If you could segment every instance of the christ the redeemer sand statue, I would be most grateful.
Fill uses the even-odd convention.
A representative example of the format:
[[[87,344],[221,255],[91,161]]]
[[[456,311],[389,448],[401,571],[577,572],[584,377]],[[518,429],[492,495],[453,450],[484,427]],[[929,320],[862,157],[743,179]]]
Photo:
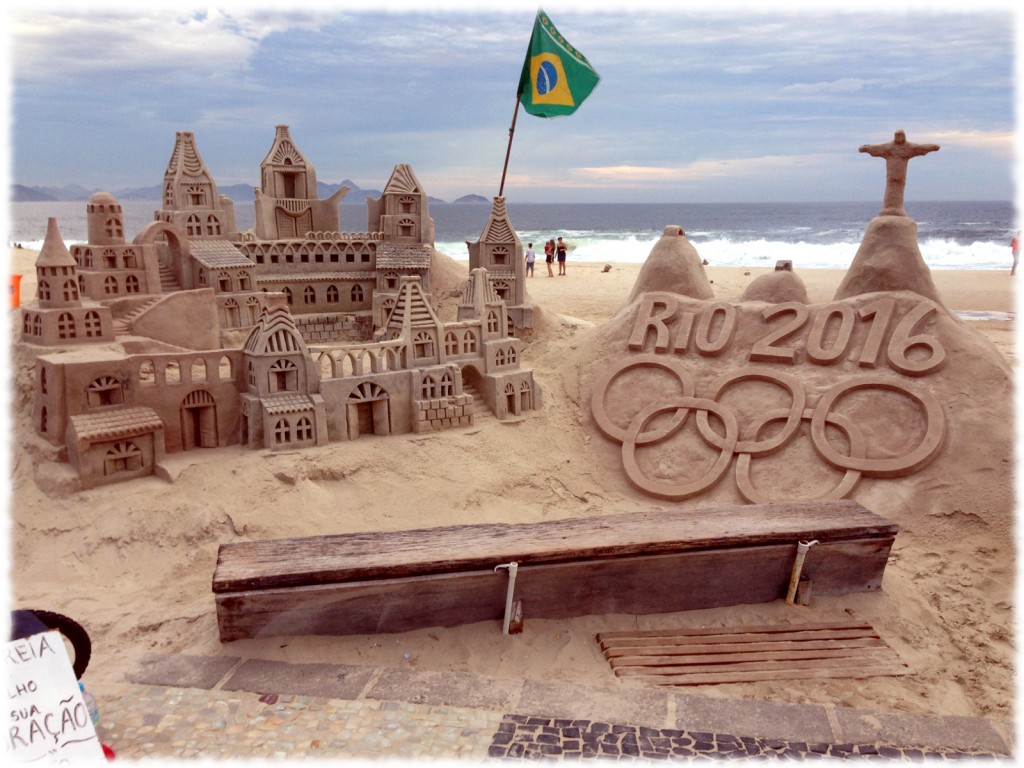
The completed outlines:
[[[905,186],[909,159],[939,150],[939,144],[914,144],[907,141],[903,130],[897,130],[894,135],[894,140],[888,143],[873,145],[862,145],[858,150],[876,157],[883,157],[886,161],[887,180],[883,201],[883,207],[879,215],[908,216],[903,206]]]

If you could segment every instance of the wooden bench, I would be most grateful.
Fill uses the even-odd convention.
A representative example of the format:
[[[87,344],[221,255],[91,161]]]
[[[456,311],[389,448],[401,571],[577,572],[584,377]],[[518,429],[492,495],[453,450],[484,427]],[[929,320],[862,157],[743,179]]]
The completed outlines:
[[[648,614],[771,601],[787,597],[798,542],[818,540],[806,553],[802,574],[812,580],[814,595],[834,595],[878,589],[898,527],[849,499],[840,501],[748,505],[700,510],[660,510],[523,524],[483,524],[388,532],[372,532],[221,544],[213,584],[221,641],[280,635],[332,635],[389,632],[503,619],[509,599],[509,570],[495,567],[518,563],[513,597],[528,618],[562,618],[590,614]]]

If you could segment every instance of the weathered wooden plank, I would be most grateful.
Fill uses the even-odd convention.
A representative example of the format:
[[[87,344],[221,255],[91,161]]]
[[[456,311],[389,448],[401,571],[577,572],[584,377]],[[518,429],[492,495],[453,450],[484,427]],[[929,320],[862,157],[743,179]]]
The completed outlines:
[[[641,680],[665,686],[705,685],[731,683],[743,683],[778,680],[813,679],[845,678],[856,679],[880,676],[897,676],[910,674],[911,670],[907,667],[894,665],[876,665],[849,669],[832,667],[769,670],[763,669],[732,673],[723,673],[661,676],[655,675],[630,677],[631,680]]]
[[[522,564],[559,563],[788,542],[794,550],[797,540],[879,540],[891,545],[899,527],[867,510],[855,501],[837,501],[752,505],[699,510],[660,510],[524,524],[485,524],[404,531],[370,532],[224,544],[220,546],[212,590],[218,593],[267,588],[289,587],[481,570],[514,560]],[[816,594],[831,594],[819,587],[817,576],[808,572],[816,547],[809,551],[804,573],[814,580]],[[854,560],[860,553],[849,553]]]
[[[822,651],[832,649],[885,647],[885,643],[879,637],[871,638],[854,638],[843,640],[828,640],[793,643],[789,642],[779,643],[768,642],[762,643],[746,643],[738,645],[720,645],[628,646],[612,649],[602,649],[609,660],[633,657],[639,658],[654,657],[671,657],[700,654],[708,655],[719,654],[771,652],[798,649],[812,651]]]
[[[752,632],[740,634],[671,637],[667,636],[625,638],[608,640],[598,636],[602,649],[613,649],[625,647],[702,645],[723,645],[763,642],[767,640],[778,642],[794,642],[821,639],[836,639],[855,638],[867,636],[877,636],[875,632],[861,629],[834,629],[830,630],[796,631],[782,633],[766,633]]]
[[[292,635],[334,635],[397,632],[427,626],[445,627],[487,620],[501,621],[503,617],[508,578],[506,574],[480,571],[463,574],[442,574],[410,579],[396,579],[338,585],[318,585],[269,590],[258,590],[215,595],[216,608],[221,642],[250,638]]]
[[[767,634],[798,633],[836,629],[842,630],[851,629],[863,630],[874,633],[872,626],[865,622],[839,621],[841,622],[824,622],[794,625],[789,624],[769,625],[753,625],[736,628],[722,627],[694,628],[677,628],[646,630],[628,630],[603,632],[596,635],[599,641],[627,638],[690,637],[698,637],[717,636],[728,637],[740,635],[761,636]]]
[[[788,543],[727,549],[519,566],[514,599],[522,601],[525,620],[616,613],[638,614],[670,612],[781,599],[785,594],[791,571],[794,546]],[[402,578],[243,591],[215,594],[222,641],[283,634],[343,634],[404,631],[427,626],[448,626],[503,617],[508,574],[488,569],[457,574],[437,574]],[[822,593],[842,594],[880,585],[889,547],[877,542],[825,541],[813,548]],[[852,550],[860,554],[857,558],[848,557]]]
[[[799,660],[768,660],[751,661],[732,664],[708,664],[699,669],[690,669],[682,668],[669,674],[673,676],[684,676],[688,674],[735,674],[748,672],[831,668],[854,669],[891,663],[892,659],[881,659],[877,664],[869,659],[848,659],[846,664],[838,664],[835,660],[821,659]],[[655,668],[623,667],[615,670],[616,676],[631,677],[646,674],[667,672],[663,668]],[[863,664],[857,662],[864,660]]]
[[[872,649],[856,648],[821,650],[795,650],[705,655],[700,654],[673,656],[635,656],[610,659],[610,667],[615,670],[629,669],[656,670],[660,673],[684,672],[696,665],[704,669],[726,669],[733,665],[738,665],[748,662],[755,663],[764,662],[808,660],[849,660],[853,659],[898,660],[894,653],[886,647]]]

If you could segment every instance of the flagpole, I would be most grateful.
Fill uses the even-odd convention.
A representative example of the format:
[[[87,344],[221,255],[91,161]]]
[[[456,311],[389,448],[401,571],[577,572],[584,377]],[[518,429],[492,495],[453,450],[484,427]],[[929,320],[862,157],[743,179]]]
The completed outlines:
[[[498,197],[502,197],[510,155],[515,126],[520,104],[520,98],[518,93],[516,99],[516,105],[511,125],[509,131],[509,139],[504,164],[499,191]]]

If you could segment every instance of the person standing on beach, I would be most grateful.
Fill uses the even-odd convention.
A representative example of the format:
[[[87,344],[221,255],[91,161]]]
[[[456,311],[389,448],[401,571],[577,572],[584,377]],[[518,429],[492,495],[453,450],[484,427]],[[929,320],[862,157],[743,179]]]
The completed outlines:
[[[557,248],[558,273],[561,277],[566,275],[566,264],[567,248],[562,237],[558,237]]]
[[[1015,274],[1019,259],[1020,247],[1019,243],[1020,233],[1013,237],[1011,241],[1012,263],[1010,273],[1011,277]]]
[[[547,267],[549,277],[554,276],[552,265],[554,258],[554,240],[550,240],[546,242],[544,247]]]
[[[536,256],[532,242],[529,243],[525,254],[526,262],[526,272],[527,276],[533,276]]]

